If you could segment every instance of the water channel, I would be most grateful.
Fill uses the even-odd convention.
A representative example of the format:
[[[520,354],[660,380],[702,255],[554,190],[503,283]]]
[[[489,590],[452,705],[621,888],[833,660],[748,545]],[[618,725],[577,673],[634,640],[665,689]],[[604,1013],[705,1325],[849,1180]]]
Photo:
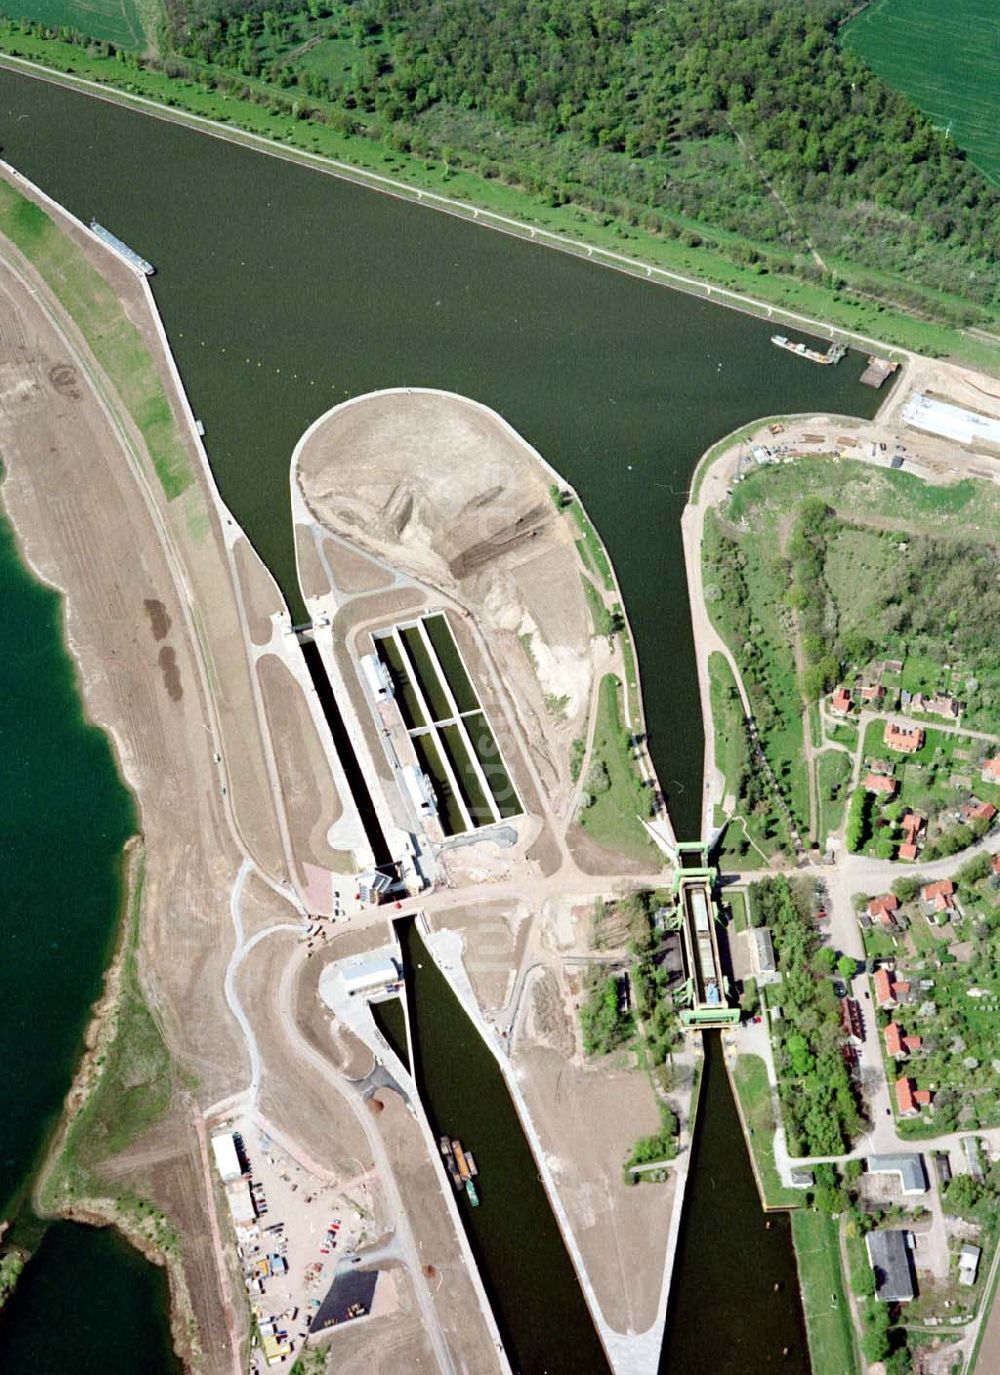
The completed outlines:
[[[873,414],[878,396],[858,386],[858,355],[833,368],[816,367],[770,347],[768,324],[94,99],[0,72],[3,155],[83,219],[95,215],[158,265],[155,291],[224,496],[276,575],[296,614],[302,610],[295,582],[287,491],[288,458],[302,430],[324,410],[349,396],[387,385],[436,386],[465,393],[498,409],[578,488],[614,559],[637,638],[652,752],[680,835],[695,833],[703,745],[678,523],[696,456],[720,435],[759,415],[807,410]],[[775,1292],[761,1263],[735,1287],[700,1262],[709,1250],[743,1263],[750,1215],[732,1202],[753,1185],[723,1075],[710,1071],[665,1365],[679,1372],[710,1367],[678,1342],[690,1328],[711,1341],[713,1369],[728,1351],[743,1351],[738,1369],[767,1369],[777,1328],[791,1332],[800,1321],[786,1228],[779,1222],[768,1231],[768,1264],[785,1266]],[[97,916],[89,929],[77,909],[75,888],[52,892],[51,875],[16,926],[4,913],[4,938],[29,941],[55,913],[73,911],[72,934],[88,958],[62,962],[70,994],[35,1036],[52,1069],[48,1090],[25,1110],[35,1148],[64,1088],[72,1055],[115,920],[114,883],[87,892]],[[86,789],[88,815],[113,838],[121,821],[115,798],[96,794]],[[59,816],[31,827],[53,849],[76,842],[75,818]],[[22,1313],[54,1273],[43,1253],[26,1276]],[[44,1007],[45,981],[23,964],[20,984]],[[5,1160],[12,1179],[23,1178],[27,1156]],[[33,871],[13,847],[20,883]],[[61,1299],[47,1298],[56,1310],[73,1300],[68,1280]],[[64,702],[55,709],[62,719],[79,711]],[[4,1032],[19,1025],[5,1005]],[[142,1369],[167,1369],[151,1357]],[[120,1283],[113,1265],[105,1284]]]

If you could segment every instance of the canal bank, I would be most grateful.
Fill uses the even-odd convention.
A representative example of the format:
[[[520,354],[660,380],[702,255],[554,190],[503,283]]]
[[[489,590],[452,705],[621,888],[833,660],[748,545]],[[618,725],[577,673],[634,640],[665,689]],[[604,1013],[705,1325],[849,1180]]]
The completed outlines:
[[[331,185],[322,179],[322,197],[303,182],[265,189],[247,170],[216,176],[185,143],[158,162],[155,148],[139,148],[131,124],[88,130],[89,110],[59,124],[59,139],[44,118],[36,120],[24,156],[38,160],[34,175],[51,188],[48,169],[68,178],[84,213],[96,213],[162,267],[157,287],[171,334],[186,350],[181,366],[206,425],[214,462],[244,506],[257,508],[250,529],[258,543],[288,548],[287,510],[268,476],[275,452],[288,462],[281,429],[301,433],[301,412],[314,419],[318,389],[351,391],[352,380],[391,375],[392,385],[411,370],[463,375],[458,390],[481,393],[484,378],[499,393],[504,414],[533,413],[523,428],[547,452],[566,456],[556,464],[582,490],[622,572],[623,587],[654,682],[671,682],[671,694],[649,692],[662,730],[649,723],[664,782],[679,795],[700,770],[700,750],[690,751],[684,692],[686,617],[675,548],[668,543],[698,427],[719,433],[706,414],[706,396],[724,409],[753,397],[754,384],[720,390],[722,369],[761,366],[760,387],[809,391],[808,365],[788,359],[796,377],[772,360],[758,330],[757,348],[732,347],[716,311],[691,316],[667,293],[546,254],[544,270],[526,259],[530,246],[491,241],[483,264],[471,229],[434,219],[433,235],[416,221],[421,212],[410,207],[405,237],[420,268],[408,285],[394,269],[399,240],[367,204],[345,202],[336,188],[337,212],[325,204]],[[291,321],[311,323],[307,351],[288,335]],[[341,300],[351,286],[343,266],[363,285],[346,311]],[[240,242],[244,227],[262,220],[260,240]],[[136,223],[128,229],[115,202],[118,195]],[[740,416],[777,409],[754,401]],[[169,218],[156,213],[165,200],[176,208]],[[75,140],[69,157],[64,130],[71,126]],[[230,157],[234,150],[217,145],[210,155]],[[154,240],[181,232],[171,248]],[[278,220],[271,212],[272,192],[282,206]],[[263,339],[272,370],[264,378]],[[241,215],[239,198],[255,189]],[[739,332],[753,323],[732,316]]]
[[[678,834],[693,834],[698,823],[701,761],[700,719],[677,525],[693,463],[718,436],[763,413],[828,410],[870,414],[878,399],[858,382],[860,358],[822,369],[773,348],[768,323],[503,235],[482,233],[477,226],[53,86],[0,74],[0,104],[12,112],[4,149],[9,160],[84,219],[93,215],[158,266],[152,286],[193,407],[206,426],[206,443],[222,495],[295,606],[294,554],[285,486],[288,458],[305,429],[337,399],[400,384],[436,387],[474,397],[497,410],[576,487],[612,554],[636,636],[644,680],[671,683],[669,695],[649,689],[646,705],[650,742]]]

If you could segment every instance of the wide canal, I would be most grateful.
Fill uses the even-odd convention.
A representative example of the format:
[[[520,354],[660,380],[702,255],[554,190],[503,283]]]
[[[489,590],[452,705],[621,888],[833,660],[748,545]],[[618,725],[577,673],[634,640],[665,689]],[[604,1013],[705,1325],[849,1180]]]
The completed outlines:
[[[157,264],[155,291],[223,493],[298,611],[287,492],[289,456],[302,430],[330,405],[376,387],[433,385],[469,395],[498,409],[579,489],[615,561],[637,640],[653,755],[680,835],[696,833],[703,744],[678,522],[697,455],[722,434],[763,414],[826,411],[871,415],[879,398],[858,385],[858,355],[833,368],[817,367],[770,346],[768,324],[188,130],[27,78],[0,72],[5,158],[84,219],[95,216]],[[694,1261],[707,1248],[737,1259],[745,1253],[748,1213],[730,1202],[751,1177],[722,1074],[710,1074],[674,1311],[664,1362],[676,1371],[718,1367],[724,1351],[743,1351],[739,1369],[765,1369],[746,1353],[775,1350],[776,1330],[792,1331],[800,1321],[786,1231],[772,1227],[772,1260],[785,1271],[765,1295],[767,1265],[753,1265],[759,1283],[727,1285]],[[105,892],[96,929],[85,937],[91,965],[64,961],[69,998],[58,1017],[76,1038],[117,911],[117,893]],[[54,893],[51,882],[23,909],[3,914],[5,940],[29,940],[75,910],[72,888]],[[66,1062],[32,1106],[23,1140],[37,1144],[65,1089]],[[115,836],[119,803],[89,790],[89,811]],[[674,1344],[693,1321],[711,1344],[711,1363]],[[20,983],[43,1007],[48,985],[29,962],[21,966]],[[75,839],[71,817],[49,827],[48,856]],[[3,1008],[5,1040],[19,1031],[15,1013]],[[61,1301],[47,1292],[51,1312],[74,1301],[68,1280]],[[711,1124],[711,1141],[726,1158],[705,1171]],[[43,1285],[52,1271],[40,1259],[30,1285]],[[8,1162],[15,1178],[26,1167],[24,1148]],[[18,881],[25,884],[36,851],[28,849]],[[585,1351],[590,1337],[565,1334]],[[524,1351],[525,1370],[542,1368]],[[165,1369],[153,1357],[142,1369]]]

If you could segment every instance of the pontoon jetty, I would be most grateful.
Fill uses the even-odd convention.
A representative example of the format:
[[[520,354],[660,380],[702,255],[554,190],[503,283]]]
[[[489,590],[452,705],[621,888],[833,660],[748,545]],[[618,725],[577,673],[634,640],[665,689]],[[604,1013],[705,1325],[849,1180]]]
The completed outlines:
[[[155,267],[142,257],[116,236],[93,219],[90,223],[90,230],[105,244],[109,247],[124,261],[131,267],[148,277],[155,274]]]

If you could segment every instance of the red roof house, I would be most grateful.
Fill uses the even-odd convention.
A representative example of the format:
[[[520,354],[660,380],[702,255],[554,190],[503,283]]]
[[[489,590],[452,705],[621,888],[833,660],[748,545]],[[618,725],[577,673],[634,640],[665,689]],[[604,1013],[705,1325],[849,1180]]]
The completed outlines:
[[[884,744],[889,748],[905,754],[914,754],[922,747],[924,740],[924,731],[918,727],[905,727],[892,722],[885,722],[883,738]]]
[[[982,821],[991,822],[997,814],[997,808],[991,803],[987,801],[966,804],[962,808],[962,815],[965,821],[970,822]]]
[[[996,785],[1000,785],[1000,752],[986,761],[982,768],[981,777],[984,782],[990,783]]]
[[[905,1117],[916,1116],[922,1107],[929,1106],[932,1100],[931,1091],[915,1089],[912,1079],[902,1077],[896,1081],[895,1090],[899,1115]]]
[[[940,914],[949,913],[957,910],[954,900],[955,884],[950,880],[945,879],[924,886],[921,891],[921,900],[923,904],[929,911]]]
[[[907,1036],[897,1022],[890,1022],[885,1029],[885,1040],[887,1053],[894,1058],[901,1058],[920,1048],[923,1039],[918,1036]]]
[[[897,1005],[893,989],[893,982],[889,971],[883,968],[878,968],[874,974],[874,985],[876,1001],[881,1009],[893,1008]]]
[[[863,785],[866,791],[892,798],[896,790],[896,781],[892,778],[870,772],[866,775]]]
[[[830,710],[833,715],[842,716],[847,716],[851,711],[853,704],[851,693],[843,686],[839,686],[833,694],[830,705]]]
[[[886,926],[894,926],[895,922],[892,915],[900,906],[899,900],[892,892],[869,899],[867,908],[868,914],[873,921],[877,921]]]

